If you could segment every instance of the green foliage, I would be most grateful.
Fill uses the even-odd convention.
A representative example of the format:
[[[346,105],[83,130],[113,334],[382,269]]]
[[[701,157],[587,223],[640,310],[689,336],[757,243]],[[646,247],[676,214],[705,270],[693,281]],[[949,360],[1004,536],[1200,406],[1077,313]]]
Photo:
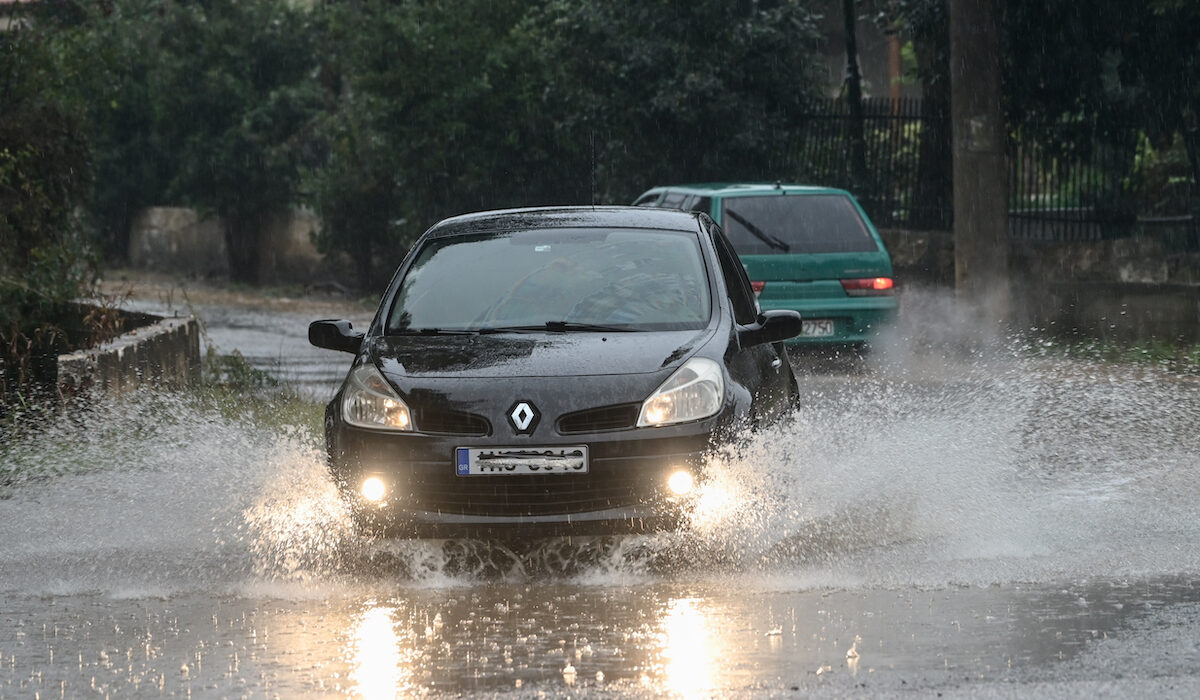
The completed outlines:
[[[236,350],[229,354],[220,354],[210,345],[202,364],[200,381],[188,393],[188,400],[204,411],[215,410],[228,419],[242,421],[255,426],[277,429],[291,428],[297,429],[316,442],[323,431],[324,407],[321,403],[304,398],[293,389],[283,385],[270,373],[254,367]]]
[[[73,212],[86,190],[91,153],[86,135],[84,107],[66,88],[60,71],[62,48],[54,32],[23,28],[0,33],[0,172],[0,406],[30,393],[53,376],[52,359],[66,342],[65,329],[77,316],[73,302],[91,289],[90,260]]]
[[[319,14],[325,41],[321,73],[333,105],[319,127],[325,163],[311,178],[312,200],[324,224],[317,241],[325,252],[345,252],[354,261],[359,282],[372,288],[391,272],[411,241],[437,219],[464,211],[553,199],[538,189],[552,178],[543,174],[532,184],[526,175],[538,149],[537,139],[524,139],[530,127],[520,121],[533,110],[520,99],[528,92],[513,69],[503,63],[512,28],[524,10],[524,3],[475,0],[454,4],[368,0],[363,3],[330,5]]]
[[[225,225],[232,277],[245,281],[257,281],[261,230],[269,216],[286,210],[296,199],[300,168],[307,154],[307,133],[320,97],[313,75],[315,60],[310,13],[281,0],[213,0],[200,4],[164,4],[160,48],[159,126],[178,163],[168,192],[179,200],[219,214]]]
[[[1030,346],[1032,354],[1043,357],[1069,357],[1118,364],[1152,366],[1176,373],[1193,375],[1200,374],[1200,344],[1163,341],[1155,339],[1136,341],[1122,341],[1087,339],[1079,340],[1057,340],[1045,339]]]
[[[105,252],[121,256],[132,213],[149,204],[190,204],[222,217],[234,278],[255,281],[260,233],[267,218],[300,201],[312,202],[325,223],[317,241],[324,252],[348,254],[363,285],[377,286],[412,240],[428,225],[448,215],[492,207],[597,201],[624,202],[654,183],[694,179],[771,179],[791,176],[789,143],[795,116],[814,93],[818,36],[814,17],[799,0],[731,4],[718,1],[637,3],[574,0],[467,0],[455,4],[421,0],[302,4],[282,0],[178,2],[166,0],[117,0],[102,4],[44,2],[37,23],[57,29],[63,49],[55,65],[67,93],[87,108],[85,119],[97,149],[87,213]]]
[[[1200,211],[1200,102],[1200,12],[1200,2],[1132,3],[1116,0],[1080,4],[1063,0],[1021,0],[1001,6],[1006,38],[1005,86],[1009,123],[1028,145],[1032,136],[1044,167],[1072,167],[1073,180],[1089,182],[1090,197],[1051,192],[1095,210],[1106,220],[1132,223],[1139,212],[1182,214]],[[1169,152],[1177,136],[1184,167],[1171,174],[1181,179],[1171,182],[1152,160],[1155,150]]]
[[[126,254],[128,231],[133,215],[144,206],[180,203],[218,214],[226,225],[226,242],[234,279],[254,282],[258,271],[259,235],[266,220],[298,202],[301,167],[312,162],[310,127],[321,105],[314,68],[317,64],[312,13],[284,0],[173,2],[166,0],[118,0],[105,4],[38,3],[37,27],[53,28],[62,52],[56,64],[65,91],[87,106],[86,121],[96,150],[94,186],[87,201],[88,220],[102,249],[114,260]]]
[[[233,391],[247,393],[266,388],[278,387],[279,381],[268,372],[253,367],[239,351],[235,350],[229,354],[220,354],[210,344],[202,366],[201,377],[201,386],[218,387]]]
[[[94,145],[93,184],[86,203],[87,222],[100,249],[111,262],[125,261],[128,250],[128,236],[133,218],[140,209],[171,202],[167,194],[177,162],[160,126],[165,116],[159,101],[172,86],[162,84],[163,59],[160,52],[162,4],[159,0],[126,0],[113,4],[110,12],[91,11],[70,26],[69,59],[79,95],[88,106],[91,137]]]
[[[561,144],[586,157],[594,138],[597,197],[602,201],[626,202],[649,185],[672,181],[768,179],[790,175],[786,154],[796,116],[817,93],[817,17],[797,2],[730,3],[717,1],[637,3],[582,0],[555,0],[531,12],[519,28],[536,49],[531,57],[542,80],[539,109],[554,116],[552,126]]]
[[[1179,133],[1193,140],[1200,137],[1200,32],[1200,2],[1168,2],[1144,3],[1110,0],[1082,4],[1068,0],[1021,0],[1002,4],[1002,21],[1006,37],[1006,90],[1010,120],[1014,123],[1054,123],[1076,119],[1093,120],[1102,132],[1112,127],[1135,125],[1157,142],[1169,142],[1172,134]]]
[[[318,240],[325,251],[343,251],[355,259],[362,281],[391,271],[405,248],[425,227],[448,215],[494,207],[599,202],[625,203],[650,185],[687,180],[788,178],[791,174],[788,145],[795,116],[815,92],[815,18],[797,1],[730,4],[716,1],[639,3],[556,0],[534,3],[469,0],[459,3],[367,1],[329,6],[322,16],[329,45],[322,71],[337,103],[320,128],[327,166],[314,173],[311,189],[325,227]],[[378,270],[370,266],[381,254],[385,258]]]

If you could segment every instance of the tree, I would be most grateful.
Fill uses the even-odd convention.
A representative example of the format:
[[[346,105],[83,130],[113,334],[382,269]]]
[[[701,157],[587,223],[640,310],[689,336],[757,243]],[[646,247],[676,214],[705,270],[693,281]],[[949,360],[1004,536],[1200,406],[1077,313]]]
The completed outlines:
[[[86,203],[87,223],[100,250],[114,263],[127,259],[129,233],[133,219],[139,210],[168,202],[167,190],[175,175],[175,158],[164,142],[160,119],[164,116],[159,104],[171,86],[161,84],[161,14],[163,7],[161,0],[120,0],[111,4],[107,11],[92,9],[71,28],[70,60],[78,83],[77,89],[89,109],[90,138],[94,146],[93,179]]]
[[[798,2],[727,3],[714,0],[691,2],[624,3],[613,0],[553,0],[527,16],[519,29],[531,46],[530,55],[543,84],[538,107],[554,117],[555,136],[561,146],[586,157],[595,139],[595,169],[599,201],[626,202],[649,185],[703,179],[750,180],[789,177],[794,167],[790,157],[792,132],[807,102],[818,94],[816,45],[820,39],[814,15]]]
[[[472,0],[451,6],[433,2],[391,2],[368,0],[324,7],[318,18],[325,43],[321,71],[328,106],[317,133],[323,166],[312,171],[308,185],[313,203],[324,224],[316,240],[323,252],[344,252],[354,261],[358,283],[371,288],[393,270],[399,257],[420,232],[440,218],[470,210],[528,203],[519,172],[521,159],[513,153],[520,116],[517,94],[525,94],[499,57],[507,50],[508,32],[521,16],[524,3]]]
[[[86,190],[91,153],[86,134],[85,108],[62,80],[61,48],[53,31],[25,27],[0,32],[0,102],[4,112],[0,124],[0,407],[17,396],[26,396],[41,383],[53,377],[53,359],[64,345],[66,331],[73,318],[72,303],[91,288],[90,261],[83,237],[73,215]]]
[[[1013,127],[1047,125],[1056,127],[1054,143],[1048,144],[1050,154],[1087,158],[1099,150],[1115,189],[1098,193],[1089,204],[1116,220],[1132,221],[1137,211],[1129,176],[1134,170],[1138,138],[1145,135],[1161,149],[1180,137],[1190,165],[1192,212],[1200,212],[1200,43],[1195,27],[1200,20],[1200,3],[1178,0],[1131,3],[1120,0],[1102,0],[1082,5],[1064,0],[1021,0],[1004,5],[1007,113]]]
[[[954,139],[954,226],[956,289],[961,299],[980,312],[985,322],[1008,322],[1011,311],[1009,276],[1008,272],[1006,130],[1002,106],[1000,39],[995,0],[951,0],[950,16],[953,135]]]
[[[849,107],[850,117],[851,177],[853,190],[859,191],[867,188],[868,173],[866,163],[865,138],[865,121],[862,90],[862,80],[857,49],[856,26],[857,16],[854,0],[843,0],[843,18],[846,53],[846,75],[843,87],[843,95]]]
[[[167,194],[217,214],[222,219],[232,278],[252,283],[258,279],[262,231],[271,216],[285,212],[297,199],[302,166],[311,158],[308,138],[319,103],[319,89],[313,77],[316,61],[310,13],[282,0],[239,1],[211,0],[194,4],[164,3],[155,119],[161,130],[166,150],[175,154],[178,165]]]

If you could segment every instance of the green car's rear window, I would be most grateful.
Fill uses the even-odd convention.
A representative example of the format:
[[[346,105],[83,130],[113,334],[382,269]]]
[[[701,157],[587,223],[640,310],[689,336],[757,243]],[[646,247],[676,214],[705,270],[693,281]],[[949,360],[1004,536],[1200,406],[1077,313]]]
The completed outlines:
[[[723,200],[722,227],[740,255],[794,253],[838,253],[871,252],[879,250],[865,223],[848,197],[836,194],[780,195],[729,197]]]

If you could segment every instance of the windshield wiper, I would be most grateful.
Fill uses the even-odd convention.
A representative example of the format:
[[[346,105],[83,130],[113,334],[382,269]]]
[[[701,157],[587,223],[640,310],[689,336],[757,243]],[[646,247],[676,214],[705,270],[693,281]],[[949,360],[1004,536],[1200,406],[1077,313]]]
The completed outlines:
[[[403,335],[474,335],[479,333],[479,330],[469,329],[445,329],[433,327],[425,327],[423,328],[408,328],[399,330],[396,334]]]
[[[754,236],[772,248],[786,252],[790,252],[790,246],[785,242],[763,231],[754,224],[732,209],[726,208],[725,212],[728,216],[748,230]]]
[[[476,331],[482,334],[510,332],[536,332],[540,331],[561,332],[570,332],[574,331],[587,332],[631,332],[635,330],[628,327],[565,321],[549,321],[540,325],[523,325],[501,326],[481,328]]]
[[[631,332],[634,330],[626,326],[617,326],[565,321],[548,321],[545,325],[545,329],[555,332],[581,331],[588,332]]]

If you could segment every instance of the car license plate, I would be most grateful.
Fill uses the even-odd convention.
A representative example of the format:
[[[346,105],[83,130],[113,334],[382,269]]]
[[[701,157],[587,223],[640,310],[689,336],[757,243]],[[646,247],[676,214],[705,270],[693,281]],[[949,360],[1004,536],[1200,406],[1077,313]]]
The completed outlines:
[[[589,468],[588,449],[586,445],[573,446],[520,448],[516,447],[456,448],[456,472],[458,476],[485,476],[551,474],[587,474]]]
[[[831,319],[816,319],[812,320],[802,320],[802,336],[814,337],[831,336],[834,334],[834,321]]]

